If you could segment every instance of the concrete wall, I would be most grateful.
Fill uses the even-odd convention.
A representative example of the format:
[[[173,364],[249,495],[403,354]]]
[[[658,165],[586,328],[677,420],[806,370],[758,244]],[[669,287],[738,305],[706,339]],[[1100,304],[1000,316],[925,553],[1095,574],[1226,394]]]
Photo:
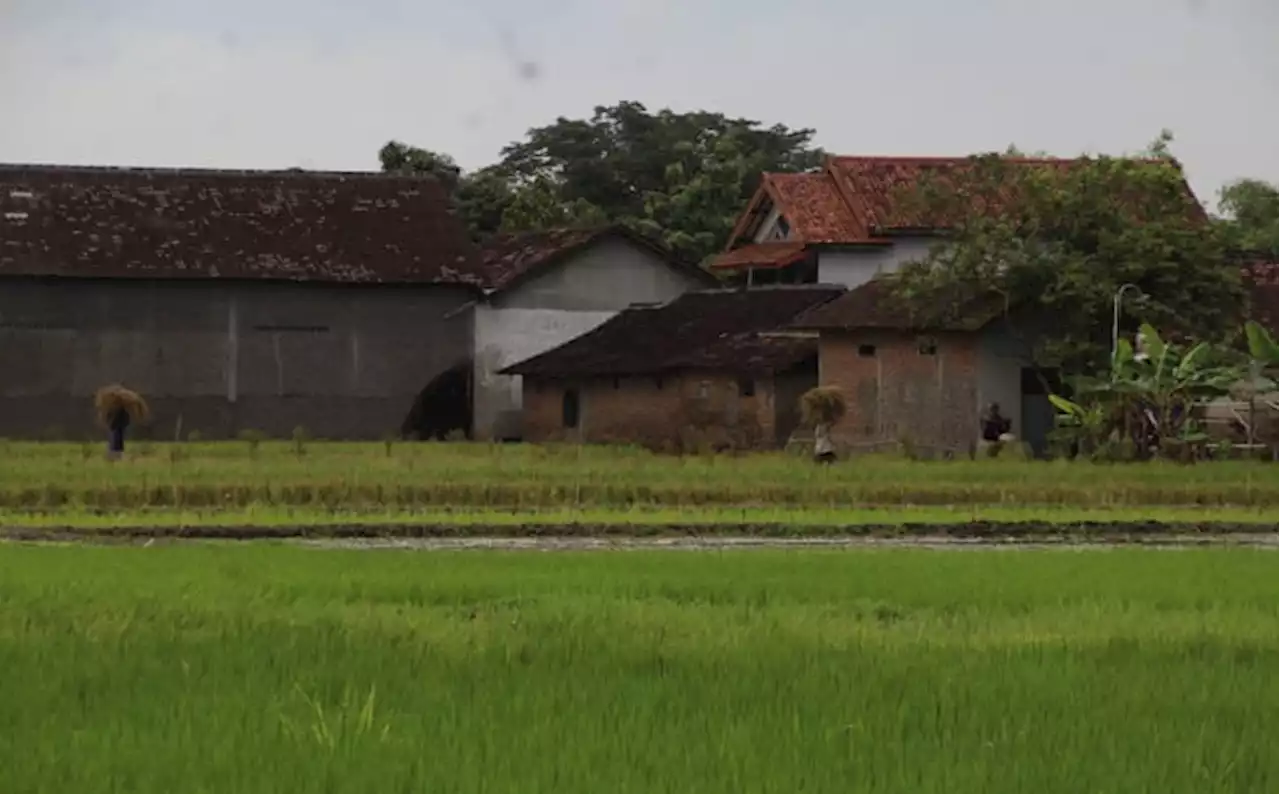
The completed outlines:
[[[895,272],[904,263],[925,258],[937,240],[929,237],[896,237],[891,246],[850,249],[820,249],[818,263],[818,283],[838,284],[853,288],[869,281],[878,274]]]
[[[137,435],[172,439],[180,424],[183,437],[193,430],[208,438],[226,437],[248,428],[283,437],[300,425],[319,438],[373,438],[398,430],[416,395],[432,377],[471,352],[470,316],[444,317],[469,299],[467,291],[446,287],[362,286],[251,282],[37,279],[8,278],[0,286],[0,437],[97,436],[90,403],[96,388],[118,381],[145,394],[154,414],[149,428],[139,428]]]
[[[773,446],[775,406],[771,379],[753,379],[754,394],[744,396],[737,378],[718,373],[689,373],[665,378],[643,377],[603,378],[569,381],[524,379],[524,420],[526,439],[539,442],[626,443],[672,452],[712,448],[767,448]],[[579,422],[576,428],[564,427],[562,406],[566,390],[575,389],[579,395]]]
[[[620,310],[633,303],[665,301],[701,284],[694,277],[673,268],[654,252],[620,237],[604,237],[563,263],[521,283],[494,298],[491,302],[494,308],[553,309],[576,311]]]
[[[929,337],[937,343],[935,354],[921,354],[919,334],[885,331],[823,333],[820,343],[819,379],[822,384],[839,387],[848,401],[848,412],[832,433],[838,441],[859,451],[906,441],[925,453],[966,453],[979,437],[979,342],[975,334],[937,334]],[[859,347],[870,346],[865,356]]]
[[[521,409],[521,377],[495,374],[501,369],[556,347],[594,328],[615,315],[616,311],[571,311],[548,309],[497,309],[487,305],[476,306],[474,317],[474,338],[475,342],[473,425],[475,437],[483,439],[519,438],[522,434]]]
[[[606,237],[555,267],[494,297],[488,305],[477,308],[474,317],[475,360],[474,437],[481,439],[521,438],[521,382],[519,376],[497,375],[498,370],[558,346],[590,330],[633,303],[664,302],[703,285],[694,277],[676,270],[654,252],[620,237]]]

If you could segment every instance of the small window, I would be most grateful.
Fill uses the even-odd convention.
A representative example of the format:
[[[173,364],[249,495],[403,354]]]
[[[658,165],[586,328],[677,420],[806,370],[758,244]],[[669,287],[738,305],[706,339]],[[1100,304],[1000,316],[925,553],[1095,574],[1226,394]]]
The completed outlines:
[[[565,428],[577,428],[579,424],[580,412],[580,399],[578,389],[566,389],[562,398],[562,423]]]
[[[918,351],[920,355],[936,355],[937,351],[937,340],[932,337],[920,337],[918,340]]]
[[[741,378],[738,382],[739,395],[743,397],[751,397],[755,395],[755,383],[753,379],[747,378]]]
[[[869,344],[863,344],[858,346],[858,356],[866,358],[875,357],[876,353],[876,346]]]

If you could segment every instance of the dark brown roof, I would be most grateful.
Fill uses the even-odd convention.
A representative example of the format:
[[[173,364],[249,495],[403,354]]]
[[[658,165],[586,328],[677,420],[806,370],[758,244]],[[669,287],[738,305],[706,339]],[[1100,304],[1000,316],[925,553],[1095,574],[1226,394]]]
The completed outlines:
[[[485,242],[481,250],[481,266],[485,287],[492,290],[506,289],[536,271],[562,261],[577,252],[607,237],[621,238],[648,249],[663,259],[672,267],[688,274],[709,286],[717,284],[715,277],[697,266],[681,260],[671,249],[659,242],[620,225],[589,228],[567,228],[516,234],[498,235]]]
[[[799,285],[732,290],[723,289],[688,292],[663,305],[629,308],[591,331],[557,348],[502,370],[509,374],[550,376],[650,374],[676,370],[699,369],[728,370],[741,373],[778,371],[816,352],[815,340],[793,337],[762,337],[760,333],[780,330],[803,311],[842,295],[842,287]]]
[[[875,329],[948,331],[978,331],[1006,312],[1004,297],[993,293],[972,297],[954,298],[940,294],[928,300],[909,300],[894,291],[895,279],[891,276],[883,276],[865,283],[830,302],[816,307],[800,316],[792,323],[792,327],[815,330],[842,330]],[[929,305],[929,310],[920,309],[921,305]]]
[[[903,198],[927,177],[945,183],[974,165],[971,157],[871,157],[829,156],[820,172],[796,174],[764,174],[761,186],[731,233],[725,254],[716,260],[714,267],[732,267],[728,254],[741,244],[765,216],[768,205],[778,208],[792,228],[787,241],[811,245],[853,245],[888,244],[894,232],[943,230],[951,226],[949,219],[920,217],[918,208],[904,205]],[[1004,158],[1004,162],[1022,167],[1065,169],[1087,161],[1081,158]],[[1188,186],[1186,190],[1188,211],[1203,216],[1203,210]]]
[[[446,191],[431,178],[382,174],[86,167],[0,164],[0,275],[66,276],[100,278],[198,278],[265,279],[343,282],[431,282],[481,285],[478,263],[462,222],[449,211]]]

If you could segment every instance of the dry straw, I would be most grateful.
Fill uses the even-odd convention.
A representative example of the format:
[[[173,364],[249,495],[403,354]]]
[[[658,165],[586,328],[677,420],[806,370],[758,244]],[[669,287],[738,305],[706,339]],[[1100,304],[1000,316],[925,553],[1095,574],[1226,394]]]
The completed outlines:
[[[844,396],[837,387],[821,386],[809,390],[800,397],[800,406],[803,419],[809,425],[822,424],[833,424],[837,422],[845,415],[847,407]]]
[[[131,422],[136,424],[145,422],[149,416],[149,408],[144,398],[138,393],[119,384],[110,384],[99,389],[94,396],[94,406],[97,419],[104,426],[109,426],[112,415],[122,409],[128,413]]]

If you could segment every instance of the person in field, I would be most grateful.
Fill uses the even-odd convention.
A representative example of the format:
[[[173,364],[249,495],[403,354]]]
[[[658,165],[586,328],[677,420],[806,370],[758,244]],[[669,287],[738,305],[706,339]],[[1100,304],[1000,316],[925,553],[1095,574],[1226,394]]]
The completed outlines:
[[[999,403],[992,402],[981,418],[981,436],[982,444],[990,457],[995,457],[999,454],[1005,443],[1014,440],[1011,430],[1011,420],[1001,415]]]
[[[814,456],[814,460],[821,464],[830,464],[836,460],[836,454],[835,447],[830,434],[831,429],[829,423],[820,422],[815,425]]]
[[[108,445],[108,459],[113,460],[119,459],[123,455],[125,434],[130,422],[130,414],[123,406],[118,406],[110,413],[107,420],[109,434]]]

